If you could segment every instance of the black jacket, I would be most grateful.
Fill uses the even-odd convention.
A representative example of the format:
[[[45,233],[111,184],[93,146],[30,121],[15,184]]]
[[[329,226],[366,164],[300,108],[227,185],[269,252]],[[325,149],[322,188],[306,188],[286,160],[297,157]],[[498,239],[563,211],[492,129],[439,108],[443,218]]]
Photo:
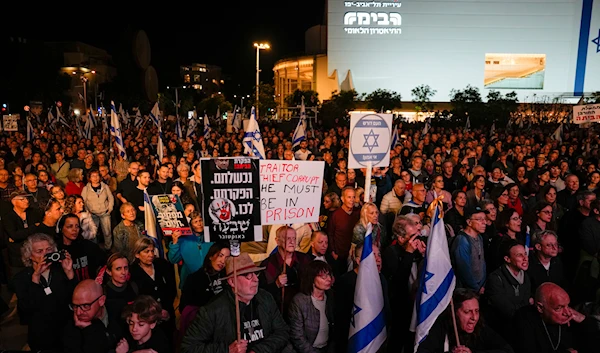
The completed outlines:
[[[298,293],[292,300],[289,307],[288,313],[290,329],[290,340],[296,352],[297,353],[318,353],[319,351],[312,346],[318,335],[320,328],[320,311],[313,305],[311,296],[303,293]],[[333,352],[334,324],[334,299],[333,294],[330,290],[327,295],[325,307],[326,315],[329,325],[329,333],[327,349],[328,352]]]
[[[524,279],[523,284],[519,284],[509,271],[506,265],[502,265],[488,276],[485,293],[493,313],[493,317],[497,319],[499,326],[506,326],[506,323],[510,321],[518,309],[529,305],[529,300],[532,296],[531,285],[527,272],[524,273]]]
[[[221,291],[222,291],[226,283],[224,270],[218,273],[210,275],[207,273],[204,266],[197,271],[187,277],[183,287],[178,311],[183,312],[184,308],[188,305],[200,307],[205,305]]]
[[[95,279],[100,268],[105,265],[107,260],[105,252],[102,251],[98,245],[89,240],[84,239],[80,236],[69,245],[59,244],[59,248],[68,251],[73,261],[73,267],[77,281],[79,282],[85,279]]]
[[[14,278],[15,289],[18,301],[18,310],[22,324],[28,325],[28,343],[33,351],[58,349],[62,348],[61,335],[61,330],[67,322],[72,314],[68,306],[71,301],[72,294],[76,284],[75,280],[69,280],[59,264],[53,264],[50,268],[49,284],[42,276],[38,285],[32,282],[33,267],[29,267],[17,274]],[[44,289],[49,286],[49,290]]]
[[[529,267],[527,271],[531,281],[531,292],[535,293],[536,289],[544,282],[551,282],[556,284],[568,291],[568,284],[564,272],[564,267],[562,261],[559,257],[552,258],[550,262],[550,267],[548,271],[541,263],[535,254],[535,251],[531,251],[529,258]]]
[[[74,321],[71,320],[64,328],[63,336],[64,348],[63,353],[106,353],[114,350],[118,342],[123,336],[122,326],[117,323],[114,323],[110,320],[107,328],[102,321],[98,319],[94,319],[89,327],[81,329],[75,326]]]
[[[155,273],[154,275],[155,281],[141,268],[137,262],[133,263],[130,268],[131,280],[133,282],[137,285],[138,291],[138,295],[148,295],[152,297],[160,303],[163,309],[167,310],[170,314],[174,314],[173,304],[176,296],[177,295],[173,265],[161,258],[155,258],[153,262]]]

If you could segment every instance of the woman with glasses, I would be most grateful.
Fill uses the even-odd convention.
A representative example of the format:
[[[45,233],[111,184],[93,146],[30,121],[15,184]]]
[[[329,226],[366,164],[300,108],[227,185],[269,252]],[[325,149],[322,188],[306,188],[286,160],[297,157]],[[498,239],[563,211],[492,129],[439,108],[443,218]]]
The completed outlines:
[[[433,200],[441,196],[443,197],[442,202],[444,205],[444,210],[448,210],[448,209],[452,208],[452,197],[450,193],[444,189],[444,177],[440,174],[434,174],[430,180],[431,184],[429,185],[429,189],[426,195],[425,202],[430,205],[433,201]]]
[[[171,343],[176,329],[175,324],[175,315],[173,303],[177,295],[177,290],[173,265],[169,263],[161,257],[155,257],[155,246],[153,240],[147,237],[143,237],[137,240],[132,250],[132,254],[135,259],[130,267],[131,281],[135,283],[138,289],[138,294],[149,295],[160,303],[168,315],[165,315],[166,321],[160,325],[167,337]]]
[[[540,191],[538,195],[538,199],[543,202],[547,202],[552,205],[553,210],[552,219],[552,228],[557,230],[557,225],[561,218],[564,216],[565,212],[563,206],[557,203],[557,194],[558,192],[556,187],[550,184],[546,184]]]
[[[332,352],[332,347],[334,335],[333,327],[334,323],[334,300],[331,289],[333,282],[332,268],[324,261],[312,261],[305,269],[299,293],[295,295],[290,304],[288,312],[290,331],[290,340],[297,353],[309,353]]]
[[[18,300],[17,305],[21,323],[28,326],[28,343],[32,351],[62,351],[62,330],[67,323],[70,316],[69,305],[76,283],[71,256],[68,252],[58,253],[54,239],[46,234],[36,233],[26,239],[21,249],[22,261],[27,267],[15,276],[14,281],[16,295]],[[56,262],[45,257],[53,253],[57,255]]]
[[[532,211],[528,215],[529,220],[528,225],[530,228],[529,234],[533,234],[533,232],[538,231],[551,230],[555,231],[555,227],[552,222],[553,218],[553,208],[551,204],[547,202],[543,201],[538,203]]]
[[[486,259],[487,270],[490,273],[498,268],[503,262],[501,251],[501,246],[503,242],[510,240],[515,240],[524,245],[524,235],[522,232],[522,220],[517,211],[511,208],[508,208],[498,213],[496,221],[496,227],[498,231],[497,235],[491,239]]]
[[[64,209],[66,201],[66,197],[67,195],[64,188],[60,185],[56,185],[51,187],[50,192],[50,196],[58,201],[63,209]]]

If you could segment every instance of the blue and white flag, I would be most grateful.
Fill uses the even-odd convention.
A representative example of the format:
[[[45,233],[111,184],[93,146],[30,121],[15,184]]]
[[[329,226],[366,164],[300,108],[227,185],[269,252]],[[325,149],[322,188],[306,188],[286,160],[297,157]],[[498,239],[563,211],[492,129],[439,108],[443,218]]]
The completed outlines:
[[[260,159],[265,159],[266,154],[265,153],[264,146],[262,138],[256,118],[255,113],[255,108],[252,106],[250,119],[243,139],[244,150],[246,154],[257,157]]]
[[[420,343],[427,337],[431,328],[440,314],[445,310],[450,302],[455,287],[456,281],[450,258],[443,218],[440,218],[440,212],[439,207],[436,207],[432,220],[432,225],[428,239],[427,246],[415,302],[415,308],[416,320],[412,319],[416,322],[415,353]]]
[[[391,139],[391,144],[390,148],[393,149],[397,145],[399,140],[398,135],[397,127],[394,127],[393,125],[393,131]]]
[[[27,129],[26,133],[27,141],[30,141],[34,140],[35,136],[35,132],[33,126],[31,122],[31,117],[27,118]]]
[[[60,110],[58,106],[56,106],[57,116],[57,121],[67,127],[70,128],[69,124],[68,123]]]
[[[490,137],[492,137],[495,133],[495,123],[494,121],[490,129]]]
[[[242,126],[241,119],[242,121],[241,113],[240,115],[237,111],[237,105],[236,105],[233,110],[232,128],[234,129],[236,133],[240,130],[241,130],[241,124]]]
[[[210,137],[211,129],[209,118],[205,113],[203,124],[204,122],[204,128],[203,135],[205,140],[208,140]]]
[[[113,101],[111,101],[111,119],[110,132],[112,136],[114,136],[117,147],[122,158],[125,159],[126,157],[126,152],[122,135],[119,118],[118,117],[115,106]]]
[[[145,235],[149,238],[154,242],[155,251],[155,255],[159,257],[164,258],[164,250],[162,244],[162,240],[160,239],[160,235],[157,229],[157,223],[156,218],[151,201],[146,188],[144,191],[144,215],[145,231]]]
[[[55,124],[56,119],[52,112],[52,109],[49,109],[48,111],[47,120],[48,118],[48,123],[52,125]]]
[[[470,123],[470,118],[467,114],[466,124],[465,125],[464,131],[469,131],[470,129],[471,124]]]
[[[424,136],[428,133],[431,128],[431,123],[430,118],[426,118],[425,120],[425,124],[424,128],[422,132],[422,136]]]
[[[186,137],[191,137],[196,136],[196,131],[198,122],[197,121],[196,114],[194,114],[194,116],[189,121],[186,133]]]
[[[384,300],[383,291],[373,249],[373,244],[372,225],[369,223],[366,231],[354,294],[354,303],[352,311],[351,325],[349,330],[348,353],[376,353],[386,340],[387,336],[385,322]]]
[[[92,139],[92,132],[93,124],[93,120],[91,117],[91,111],[90,114],[84,125],[83,132],[84,138],[88,139]]]
[[[559,126],[551,136],[552,138],[560,143],[562,143],[563,128],[563,124],[562,122]]]
[[[157,127],[160,127],[161,126],[160,117],[160,112],[158,104],[158,102],[156,102],[150,113],[150,117],[151,119]]]
[[[142,117],[140,109],[138,108],[134,122],[134,125],[135,129],[140,130],[144,123],[144,121]]]
[[[88,119],[90,122],[91,129],[92,128],[93,128],[97,125],[96,120],[94,116],[94,110],[93,110],[91,105],[90,104],[90,109],[88,115]]]
[[[157,153],[157,162],[159,165],[162,164],[162,160],[164,156],[164,147],[163,138],[162,127],[159,126],[158,131]]]
[[[182,129],[181,127],[179,118],[177,118],[176,127],[175,131],[178,139],[182,139],[183,138],[183,134]]]
[[[295,147],[299,145],[301,141],[305,140],[306,138],[307,125],[305,108],[304,101],[304,97],[302,97],[302,101],[300,111],[300,115],[297,127],[296,128],[292,139],[293,145],[292,147]]]

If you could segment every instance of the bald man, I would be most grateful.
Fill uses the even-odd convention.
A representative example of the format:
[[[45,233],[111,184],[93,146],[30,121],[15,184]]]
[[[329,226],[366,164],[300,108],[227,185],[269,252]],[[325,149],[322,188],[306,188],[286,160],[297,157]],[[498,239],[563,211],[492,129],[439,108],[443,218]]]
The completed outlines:
[[[514,350],[521,353],[530,352],[542,353],[563,352],[587,352],[585,340],[574,339],[574,333],[593,331],[593,319],[586,319],[586,316],[569,307],[570,298],[566,291],[554,283],[546,282],[539,286],[535,294],[535,305],[522,308],[515,317],[515,335],[513,345]]]
[[[106,297],[103,292],[102,286],[89,278],[79,283],[75,288],[70,306],[73,311],[73,319],[65,328],[63,340],[65,346],[63,352],[70,353],[104,353],[109,351],[115,349],[117,342],[123,337],[122,332],[122,328],[119,322],[109,322],[108,315],[105,306]]]

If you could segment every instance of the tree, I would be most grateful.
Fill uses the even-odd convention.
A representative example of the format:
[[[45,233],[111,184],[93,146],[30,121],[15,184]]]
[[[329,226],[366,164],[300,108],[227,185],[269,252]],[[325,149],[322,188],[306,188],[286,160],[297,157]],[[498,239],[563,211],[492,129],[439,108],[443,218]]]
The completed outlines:
[[[289,107],[295,107],[301,105],[302,97],[304,97],[305,106],[313,107],[315,106],[319,106],[320,104],[318,97],[318,92],[310,90],[304,91],[297,89],[291,94],[284,98],[285,104]]]
[[[512,113],[516,111],[518,107],[518,100],[516,92],[509,92],[503,96],[499,91],[491,90],[487,96],[487,103],[485,106],[485,113],[481,118],[482,122],[490,125],[494,122],[497,122],[503,126],[508,122]]]
[[[364,97],[367,104],[367,109],[372,109],[376,111],[385,110],[392,110],[395,108],[401,108],[401,95],[394,91],[390,91],[385,89],[378,89]]]
[[[412,100],[415,105],[415,109],[417,113],[417,117],[421,112],[428,112],[433,110],[435,106],[431,101],[431,98],[438,92],[433,89],[428,85],[423,84],[416,87],[411,90],[413,100]]]
[[[473,119],[479,119],[482,115],[482,100],[478,88],[468,85],[464,90],[458,90],[452,89],[450,95],[450,100],[452,107],[453,120],[466,120],[467,114],[471,119],[471,123],[474,123]]]
[[[585,103],[588,104],[595,104],[600,103],[600,91],[596,91],[591,94],[592,95],[584,99]]]
[[[262,116],[273,115],[275,112],[277,107],[277,103],[274,98],[274,94],[275,90],[274,85],[270,84],[261,83],[259,86],[259,103],[258,101],[259,115]],[[255,105],[255,97],[250,98],[252,99],[247,99],[245,104],[249,113],[251,108],[251,107]]]
[[[347,118],[349,111],[355,109],[358,98],[358,94],[354,89],[349,91],[344,91],[340,92],[334,91],[330,100],[324,101],[319,112],[319,116],[326,127],[332,127],[335,123],[336,119],[342,119]]]
[[[214,116],[218,108],[221,114],[232,109],[232,104],[225,99],[224,95],[220,94],[215,94],[210,97],[204,99],[198,103],[197,108],[198,114],[202,115],[206,112],[207,116]]]

